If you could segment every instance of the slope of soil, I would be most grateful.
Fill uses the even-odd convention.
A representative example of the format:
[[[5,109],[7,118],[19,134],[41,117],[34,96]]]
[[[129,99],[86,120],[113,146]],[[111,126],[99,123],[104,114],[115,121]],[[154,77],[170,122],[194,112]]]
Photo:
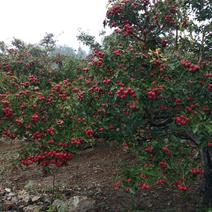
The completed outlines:
[[[64,167],[59,170],[54,169],[55,177],[55,181],[54,194],[55,198],[67,199],[75,195],[86,196],[95,200],[95,208],[91,211],[109,211],[113,212],[126,211],[183,211],[187,212],[204,211],[201,207],[201,201],[200,182],[193,186],[187,196],[183,197],[179,193],[166,189],[151,189],[138,195],[133,197],[129,194],[121,191],[115,191],[113,187],[114,183],[116,180],[116,174],[120,168],[119,166],[122,158],[126,156],[123,151],[114,145],[108,145],[101,141],[100,141],[96,148],[84,150],[74,157],[74,159],[65,167]],[[45,193],[50,196],[52,196],[52,185],[53,179],[52,175],[46,175],[40,168],[36,167],[29,168],[21,167],[17,161],[18,155],[18,151],[20,148],[20,143],[10,143],[0,142],[0,188],[10,188],[15,192],[21,190],[26,189],[27,185],[31,184],[30,191],[39,194]],[[131,157],[129,162],[133,163],[135,158]]]

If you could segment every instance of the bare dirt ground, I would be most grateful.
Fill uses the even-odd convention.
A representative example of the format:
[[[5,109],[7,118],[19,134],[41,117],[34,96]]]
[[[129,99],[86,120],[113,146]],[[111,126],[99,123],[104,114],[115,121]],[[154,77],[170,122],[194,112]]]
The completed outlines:
[[[123,151],[115,145],[109,145],[101,142],[93,149],[88,149],[75,156],[74,158],[67,166],[55,171],[55,191],[54,195],[58,198],[66,199],[76,195],[81,195],[86,196],[95,200],[95,209],[91,211],[98,211],[102,212],[107,211],[116,212],[129,211],[135,211],[172,212],[191,212],[206,211],[201,208],[201,200],[200,183],[198,183],[192,187],[186,198],[181,196],[178,192],[174,192],[168,189],[151,189],[136,196],[132,196],[129,194],[122,191],[115,191],[113,187],[114,183],[116,180],[116,174],[120,169],[119,165],[120,165],[121,158],[125,157]],[[51,196],[52,194],[52,183],[53,177],[50,175],[45,175],[40,168],[36,167],[29,168],[21,167],[17,160],[18,156],[18,150],[20,150],[20,143],[14,143],[0,142],[0,188],[12,188],[13,191],[21,190],[31,183],[31,192],[40,193],[46,193]],[[129,163],[133,163],[134,158],[132,157]]]

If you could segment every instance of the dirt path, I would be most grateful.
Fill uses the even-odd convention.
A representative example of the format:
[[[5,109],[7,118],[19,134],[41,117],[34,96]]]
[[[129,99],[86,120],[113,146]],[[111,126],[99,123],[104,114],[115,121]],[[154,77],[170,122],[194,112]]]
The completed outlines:
[[[137,211],[177,211],[193,212],[198,211],[200,203],[200,190],[198,184],[193,186],[192,190],[186,199],[181,197],[178,193],[173,192],[167,189],[166,191],[158,189],[158,190],[153,189],[147,192],[144,192],[138,196],[133,198],[128,194],[120,191],[116,191],[112,188],[115,181],[116,173],[119,169],[119,163],[124,156],[122,151],[118,148],[114,146],[110,147],[102,142],[94,149],[88,149],[75,156],[74,158],[67,166],[55,171],[55,181],[56,191],[61,198],[69,198],[75,195],[84,195],[96,200],[96,211],[109,211],[113,212],[126,211],[136,211],[132,209],[134,203],[136,202]],[[17,150],[20,148],[20,144],[10,144],[0,143],[0,187],[4,188],[8,187],[14,190],[21,190],[31,183],[31,189],[37,193],[48,193],[52,188],[52,176],[48,175],[44,176],[42,170],[36,167],[30,168],[23,168],[15,162],[18,156]]]

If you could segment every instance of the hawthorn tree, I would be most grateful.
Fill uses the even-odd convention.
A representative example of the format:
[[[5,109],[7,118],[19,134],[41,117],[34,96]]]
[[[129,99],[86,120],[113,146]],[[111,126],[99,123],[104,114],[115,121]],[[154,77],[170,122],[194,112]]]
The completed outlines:
[[[80,39],[85,41],[93,50],[91,55],[74,71],[74,75],[56,82],[52,78],[42,82],[48,81],[48,86],[41,84],[42,73],[50,73],[46,76],[52,76],[48,66],[37,66],[41,63],[28,63],[28,59],[34,59],[27,53],[19,55],[23,59],[27,54],[26,64],[5,60],[1,67],[3,84],[7,85],[1,96],[1,110],[2,134],[7,137],[26,137],[29,141],[24,156],[21,161],[25,165],[36,163],[45,167],[54,164],[59,167],[72,158],[72,154],[82,145],[87,143],[93,145],[100,137],[119,142],[126,153],[133,152],[137,157],[137,164],[133,166],[126,166],[122,173],[126,176],[115,184],[115,189],[123,188],[127,192],[133,193],[157,187],[167,186],[172,189],[187,192],[198,175],[205,176],[206,199],[208,206],[211,195],[211,132],[211,97],[212,85],[210,80],[211,60],[210,45],[211,41],[210,24],[210,13],[202,18],[211,7],[210,2],[184,1],[165,0],[161,1],[135,0],[112,0],[109,4],[104,24],[114,29],[114,33],[105,39],[102,46],[96,43],[92,36],[83,35]],[[25,70],[26,75],[17,75],[17,71]],[[199,27],[198,23],[203,20],[206,22]],[[63,71],[67,71],[66,67],[72,67],[64,65]],[[40,76],[36,70],[42,70]],[[48,53],[45,59],[50,58]]]
[[[104,138],[120,140],[125,150],[133,148],[139,153],[140,165],[126,169],[126,175],[128,179],[119,185],[125,187],[127,192],[131,191],[148,189],[153,185],[169,184],[180,190],[188,190],[194,177],[205,173],[206,185],[206,202],[211,193],[211,142],[210,138],[211,130],[211,84],[210,79],[211,59],[210,49],[211,35],[210,30],[211,13],[203,14],[202,9],[207,12],[211,10],[210,2],[180,1],[151,1],[126,0],[122,1],[110,1],[106,19],[104,23],[115,29],[114,33],[106,38],[102,48],[93,48],[93,58],[90,66],[84,74],[85,82],[89,81],[84,104],[93,107],[93,112],[89,111],[95,119],[96,131],[100,131]],[[136,143],[133,137],[140,130],[140,142]],[[200,24],[204,20],[205,24]],[[195,150],[199,154],[194,154]]]

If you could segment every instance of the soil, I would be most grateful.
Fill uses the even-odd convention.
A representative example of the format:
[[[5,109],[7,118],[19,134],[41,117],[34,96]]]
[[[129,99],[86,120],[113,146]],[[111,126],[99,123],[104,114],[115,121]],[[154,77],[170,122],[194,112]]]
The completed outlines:
[[[194,185],[193,186],[186,197],[182,197],[182,195],[167,188],[166,190],[158,188],[143,192],[138,195],[134,196],[119,190],[114,190],[113,186],[117,179],[116,173],[120,171],[120,163],[122,158],[126,156],[122,150],[115,145],[111,144],[109,145],[100,140],[95,148],[90,148],[82,151],[74,157],[72,161],[64,167],[59,170],[53,169],[55,176],[54,198],[60,198],[67,199],[75,195],[86,196],[95,200],[95,211],[104,212],[108,211],[115,212],[133,211],[174,212],[186,212],[205,211],[201,205],[202,198],[201,191],[201,180]],[[35,193],[45,193],[51,196],[53,179],[52,175],[46,175],[40,168],[36,167],[27,168],[20,166],[17,160],[19,155],[18,152],[20,149],[20,142],[15,142],[11,143],[0,141],[0,188],[12,188],[13,191],[27,189]],[[134,157],[130,157],[129,162],[134,163],[135,159]]]

